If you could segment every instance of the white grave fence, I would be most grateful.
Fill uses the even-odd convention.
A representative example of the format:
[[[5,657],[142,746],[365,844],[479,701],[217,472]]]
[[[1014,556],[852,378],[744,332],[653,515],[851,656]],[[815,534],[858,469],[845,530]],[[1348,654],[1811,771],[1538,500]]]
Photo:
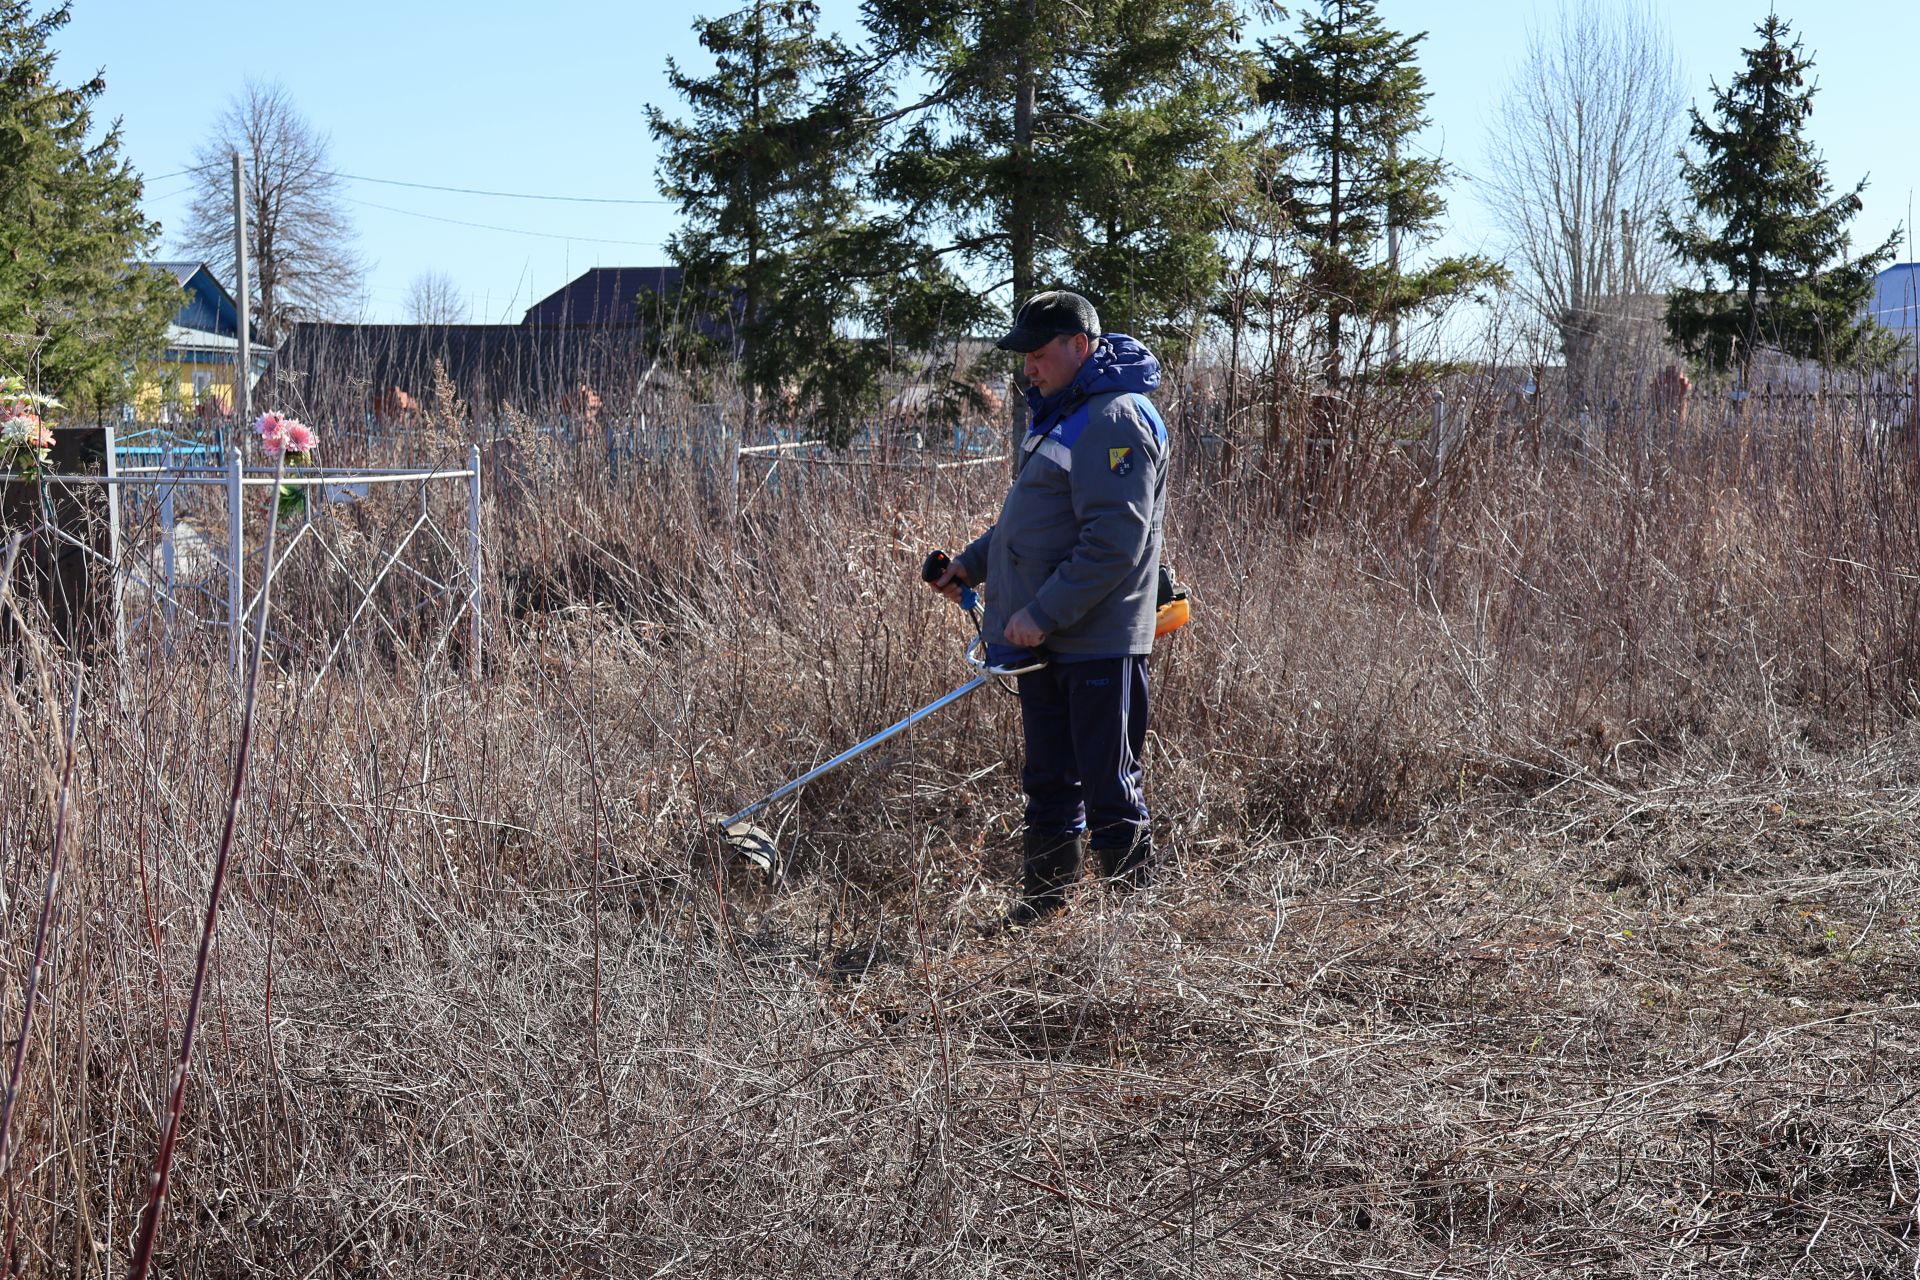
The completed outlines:
[[[176,465],[170,446],[162,446],[158,463],[120,467],[109,424],[102,474],[44,473],[36,479],[0,474],[0,480],[43,485],[104,487],[104,547],[45,514],[28,533],[78,550],[107,581],[113,645],[124,658],[127,649],[130,597],[146,605],[145,625],[156,626],[167,645],[195,626],[224,630],[228,664],[239,673],[248,620],[260,606],[268,567],[256,563],[264,547],[247,545],[250,533],[264,544],[265,522],[278,485],[308,491],[305,510],[283,524],[271,577],[282,580],[297,556],[317,558],[354,599],[323,656],[311,649],[302,665],[316,686],[357,634],[378,621],[403,645],[390,620],[380,617],[375,598],[391,576],[404,576],[422,587],[428,603],[443,603],[447,614],[426,662],[435,659],[463,618],[467,629],[467,668],[476,678],[481,668],[484,572],[480,449],[472,445],[462,467],[296,467],[277,478],[271,468],[248,467],[239,448],[230,449],[223,467],[196,461]],[[377,505],[391,518],[395,486],[418,493],[418,518],[391,520],[392,529],[375,527],[378,547],[360,547],[362,565],[341,553],[346,508]],[[439,544],[440,577],[409,556],[410,549],[427,540]],[[221,522],[224,542],[182,518],[181,506],[189,503],[204,524]],[[216,595],[204,581],[210,561],[224,589]],[[136,508],[143,516],[137,538],[128,518]],[[435,498],[451,489],[460,496],[440,501],[437,515]],[[250,493],[266,500],[249,514]],[[287,607],[276,588],[275,612]]]

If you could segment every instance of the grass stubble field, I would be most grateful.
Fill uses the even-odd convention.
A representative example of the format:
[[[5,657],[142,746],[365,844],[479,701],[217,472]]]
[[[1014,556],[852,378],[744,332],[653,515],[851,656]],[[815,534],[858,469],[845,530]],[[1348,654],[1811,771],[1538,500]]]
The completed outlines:
[[[995,468],[746,466],[737,521],[710,471],[666,460],[610,485],[586,449],[488,502],[488,650],[476,683],[458,628],[395,603],[309,695],[313,645],[353,602],[334,561],[293,561],[279,583],[254,745],[154,1274],[178,1276],[1908,1276],[1920,1274],[1920,733],[1920,473],[1864,439],[1842,404],[1718,430],[1630,431],[1582,452],[1479,416],[1445,469],[1391,444],[1179,450],[1170,543],[1198,617],[1157,654],[1149,784],[1165,866],[1150,893],[1113,901],[1091,884],[1057,925],[982,941],[965,926],[1000,905],[1017,857],[1017,709],[987,690],[820,781],[766,818],[791,865],[777,882],[727,852],[710,821],[963,680],[964,621],[917,583],[919,556],[985,527],[1005,480]],[[164,1113],[230,780],[241,707],[220,646],[135,633],[127,668],[67,661],[28,628],[14,636],[0,813],[6,891],[0,1012],[11,1057],[48,864],[73,680],[85,679],[61,877],[5,1176],[14,1266],[29,1275],[124,1275]],[[333,514],[345,560],[378,561],[378,514]],[[1403,407],[1381,400],[1351,435],[1374,440]]]

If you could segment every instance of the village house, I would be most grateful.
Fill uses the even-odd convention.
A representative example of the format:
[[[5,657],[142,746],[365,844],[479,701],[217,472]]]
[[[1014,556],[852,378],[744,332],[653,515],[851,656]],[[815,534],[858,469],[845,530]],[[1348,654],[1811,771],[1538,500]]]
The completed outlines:
[[[174,276],[183,291],[183,303],[167,329],[164,348],[158,367],[138,384],[132,408],[140,420],[174,422],[196,416],[228,414],[233,403],[234,372],[238,355],[238,309],[233,297],[205,263],[189,261],[151,263],[151,268]],[[257,341],[251,342],[249,386],[256,385],[273,358],[273,349]]]

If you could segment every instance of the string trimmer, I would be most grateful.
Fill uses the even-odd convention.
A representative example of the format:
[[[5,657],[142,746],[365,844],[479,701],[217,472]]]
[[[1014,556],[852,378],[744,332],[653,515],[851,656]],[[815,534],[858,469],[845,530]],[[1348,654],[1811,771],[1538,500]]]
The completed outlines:
[[[978,673],[972,679],[803,774],[718,823],[725,838],[739,853],[770,874],[778,874],[781,861],[771,834],[747,820],[784,797],[998,677],[1013,677],[1037,672],[1046,666],[1050,657],[1042,650],[1024,650],[1020,655],[998,664],[989,661],[983,639],[977,635],[965,652],[965,662]],[[1170,569],[1162,568],[1155,636],[1164,635],[1185,625],[1189,618],[1187,592],[1173,580]],[[949,569],[951,561],[944,551],[930,551],[922,566],[922,578],[929,583],[938,581]],[[979,625],[979,597],[972,587],[963,587],[959,605]]]

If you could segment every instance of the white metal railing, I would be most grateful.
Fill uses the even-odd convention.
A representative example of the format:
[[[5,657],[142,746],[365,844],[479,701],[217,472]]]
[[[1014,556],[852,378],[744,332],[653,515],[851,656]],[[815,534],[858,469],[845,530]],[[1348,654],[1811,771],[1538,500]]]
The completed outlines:
[[[104,556],[55,527],[52,534],[111,565],[111,607],[116,651],[125,655],[125,587],[133,575],[122,554],[121,491],[130,487],[157,492],[162,579],[157,590],[164,626],[170,630],[178,612],[175,496],[180,487],[224,489],[227,530],[225,624],[231,670],[239,674],[246,619],[264,596],[266,582],[313,527],[310,518],[277,555],[275,565],[264,566],[259,590],[249,603],[245,593],[244,494],[248,488],[275,487],[347,489],[380,484],[413,483],[421,485],[422,516],[394,547],[361,598],[345,630],[350,631],[409,542],[427,522],[425,485],[437,482],[467,481],[466,581],[462,607],[468,615],[471,673],[479,675],[482,639],[481,459],[479,445],[470,446],[466,467],[384,468],[306,467],[278,476],[258,468],[247,469],[239,448],[230,449],[224,466],[173,465],[171,441],[162,445],[160,465],[120,466],[112,423],[106,424],[103,474],[40,473],[35,477],[0,471],[0,480],[105,488],[107,500],[108,548]],[[332,664],[346,638],[343,632],[322,666],[322,673]],[[451,592],[455,587],[416,574],[439,590]]]

